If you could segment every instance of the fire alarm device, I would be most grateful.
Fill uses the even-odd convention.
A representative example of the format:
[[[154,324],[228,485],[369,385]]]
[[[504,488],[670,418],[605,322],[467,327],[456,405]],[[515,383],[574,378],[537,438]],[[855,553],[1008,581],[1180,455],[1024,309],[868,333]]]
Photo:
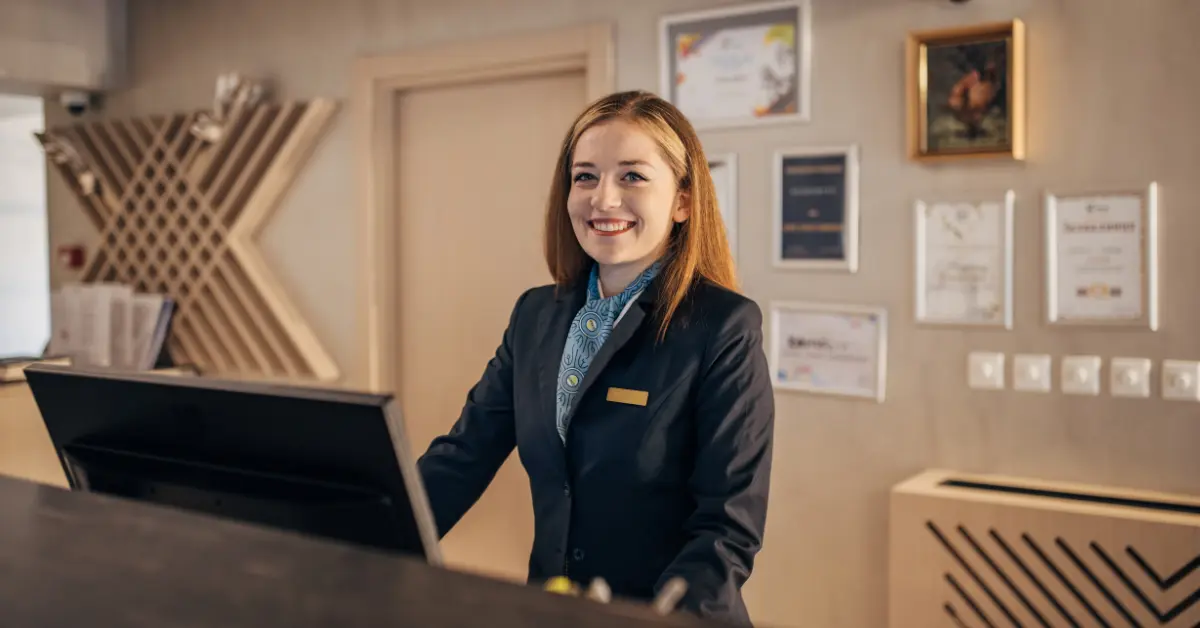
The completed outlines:
[[[63,245],[58,247],[57,252],[57,256],[60,263],[65,269],[75,271],[83,269],[85,261],[85,253],[83,245]]]

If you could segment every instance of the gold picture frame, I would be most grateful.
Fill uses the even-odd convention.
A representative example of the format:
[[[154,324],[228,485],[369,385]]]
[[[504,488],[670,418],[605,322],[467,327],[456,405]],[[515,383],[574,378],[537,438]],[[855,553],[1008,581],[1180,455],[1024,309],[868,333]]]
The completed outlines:
[[[907,131],[910,160],[933,161],[967,158],[1006,158],[1020,161],[1025,158],[1025,27],[1021,20],[909,33],[906,53]]]

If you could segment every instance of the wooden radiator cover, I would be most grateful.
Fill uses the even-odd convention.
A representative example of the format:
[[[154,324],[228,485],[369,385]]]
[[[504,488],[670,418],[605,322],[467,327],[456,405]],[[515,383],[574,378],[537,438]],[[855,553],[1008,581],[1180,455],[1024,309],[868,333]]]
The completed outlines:
[[[890,628],[977,627],[1098,627],[1199,626],[1200,615],[1200,498],[997,476],[975,476],[934,469],[895,486],[891,492],[889,528],[889,624]]]

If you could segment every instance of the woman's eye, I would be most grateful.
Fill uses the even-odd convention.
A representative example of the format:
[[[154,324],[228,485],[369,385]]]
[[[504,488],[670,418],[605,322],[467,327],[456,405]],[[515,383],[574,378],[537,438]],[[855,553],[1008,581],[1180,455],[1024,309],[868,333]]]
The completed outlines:
[[[648,180],[638,173],[633,171],[626,173],[624,178],[630,182],[640,182]]]
[[[581,182],[586,181],[594,180],[595,177],[589,173],[579,173],[574,176],[573,181],[577,183]]]

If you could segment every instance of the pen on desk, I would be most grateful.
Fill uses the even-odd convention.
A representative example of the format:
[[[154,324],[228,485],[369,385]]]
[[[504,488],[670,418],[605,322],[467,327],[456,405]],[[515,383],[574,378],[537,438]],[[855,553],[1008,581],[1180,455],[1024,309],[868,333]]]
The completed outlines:
[[[668,580],[653,601],[652,606],[656,612],[662,615],[668,614],[674,610],[686,592],[688,587],[687,582],[681,577],[676,576]]]

